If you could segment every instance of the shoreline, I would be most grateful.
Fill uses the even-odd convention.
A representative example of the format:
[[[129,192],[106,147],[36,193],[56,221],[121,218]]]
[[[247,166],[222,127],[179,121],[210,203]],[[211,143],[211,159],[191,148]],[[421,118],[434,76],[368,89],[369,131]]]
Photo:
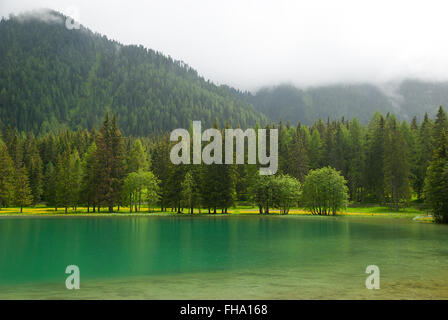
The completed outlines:
[[[236,217],[242,216],[247,217],[296,217],[300,216],[307,217],[322,217],[320,218],[341,217],[376,218],[403,219],[408,219],[415,222],[434,223],[432,215],[427,215],[416,213],[392,212],[388,213],[362,212],[341,212],[334,215],[314,215],[306,211],[300,210],[294,210],[287,214],[285,214],[274,212],[267,214],[259,214],[258,212],[250,211],[244,212],[232,210],[228,213],[218,213],[214,214],[204,213],[192,213],[158,212],[139,212],[135,213],[123,212],[115,212],[111,213],[105,212],[100,213],[74,212],[66,213],[62,211],[60,213],[52,212],[25,212],[21,213],[17,212],[10,212],[6,211],[0,211],[0,219],[13,217],[18,218],[29,218],[34,217],[38,218],[51,217],[155,217],[159,216],[166,217]]]

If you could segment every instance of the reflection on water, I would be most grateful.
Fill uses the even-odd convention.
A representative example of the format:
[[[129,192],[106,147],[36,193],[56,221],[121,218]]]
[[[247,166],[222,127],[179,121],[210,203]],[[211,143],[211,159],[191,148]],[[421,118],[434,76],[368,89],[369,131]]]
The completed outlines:
[[[0,218],[0,298],[101,298],[124,299],[130,298],[157,299],[253,299],[391,298],[448,298],[448,227],[429,224],[422,224],[401,219],[337,217],[284,217],[234,216],[198,217],[174,216],[129,217]],[[71,264],[79,265],[81,272],[81,290],[71,291],[65,289],[65,267]],[[365,267],[372,264],[378,265],[381,271],[381,289],[377,291],[365,289]]]

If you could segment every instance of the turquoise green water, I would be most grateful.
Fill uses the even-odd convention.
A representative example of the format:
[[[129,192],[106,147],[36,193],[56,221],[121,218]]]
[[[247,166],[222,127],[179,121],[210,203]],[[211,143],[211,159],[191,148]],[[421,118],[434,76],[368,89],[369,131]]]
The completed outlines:
[[[189,217],[185,216],[149,217],[60,217],[0,218],[0,298],[13,299],[29,298],[36,299],[54,298],[169,299],[411,299],[448,299],[448,227],[414,222],[406,219],[336,217],[246,216]],[[67,290],[65,286],[65,267],[73,264],[80,267],[81,290]],[[377,265],[380,269],[380,290],[365,289],[365,270],[368,265]]]

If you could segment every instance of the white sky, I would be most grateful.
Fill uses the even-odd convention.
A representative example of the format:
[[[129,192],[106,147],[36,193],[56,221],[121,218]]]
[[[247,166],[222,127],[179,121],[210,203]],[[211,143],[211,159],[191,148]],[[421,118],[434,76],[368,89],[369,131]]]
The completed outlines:
[[[151,0],[147,1],[127,0],[123,1],[113,0],[0,0],[0,15],[4,16],[42,7],[54,9],[69,15],[78,10],[79,21],[87,27],[125,44],[140,44],[164,53],[189,64],[205,77],[217,83],[231,85],[241,89],[253,90],[261,86],[289,82],[299,86],[317,85],[339,82],[369,82],[376,83],[410,77],[431,80],[448,80],[448,36],[447,1],[377,0],[373,1],[351,0],[326,1],[322,0],[295,1],[291,0]]]

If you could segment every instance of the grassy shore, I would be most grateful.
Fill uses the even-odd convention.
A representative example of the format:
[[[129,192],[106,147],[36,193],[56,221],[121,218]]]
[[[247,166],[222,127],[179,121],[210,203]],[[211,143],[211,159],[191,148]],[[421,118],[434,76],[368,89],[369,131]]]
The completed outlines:
[[[88,212],[86,207],[77,208],[76,212],[73,208],[69,208],[65,214],[65,208],[59,208],[56,212],[55,208],[51,208],[43,206],[38,206],[34,207],[25,207],[20,214],[20,208],[2,208],[0,211],[0,217],[3,216],[116,216],[139,215],[178,215],[177,213],[169,211],[161,211],[160,208],[152,208],[149,212],[147,207],[142,207],[138,213],[130,213],[129,207],[121,207],[118,212],[116,207],[114,213],[109,213],[105,207],[99,212]],[[407,218],[427,222],[432,222],[432,217],[425,211],[412,207],[396,212],[388,207],[372,206],[366,207],[350,207],[336,215],[341,216],[351,216],[370,217],[375,216],[397,218]],[[239,206],[234,208],[229,209],[228,213],[232,215],[259,215],[258,208],[247,206]],[[310,212],[302,208],[292,208],[288,215],[311,215]],[[279,215],[281,210],[271,209],[270,212],[271,215]],[[208,214],[207,210],[202,209],[200,214]],[[195,209],[194,213],[199,215],[199,210]],[[219,210],[217,214],[221,214]],[[183,212],[186,214],[187,210]]]

